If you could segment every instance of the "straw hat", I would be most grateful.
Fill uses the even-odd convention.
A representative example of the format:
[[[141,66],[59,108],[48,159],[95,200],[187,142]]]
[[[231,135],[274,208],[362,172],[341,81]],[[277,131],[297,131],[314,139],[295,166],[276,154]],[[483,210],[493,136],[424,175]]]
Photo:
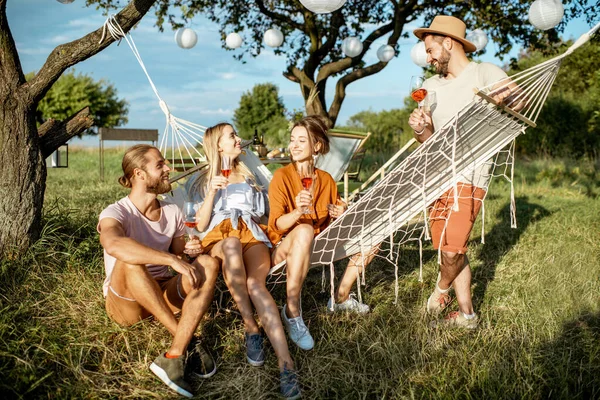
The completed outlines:
[[[429,28],[418,28],[413,31],[416,37],[422,40],[423,35],[427,33],[438,34],[450,37],[462,43],[466,53],[474,52],[476,50],[476,46],[471,42],[465,39],[466,27],[465,23],[456,17],[448,16],[436,16],[433,20]]]

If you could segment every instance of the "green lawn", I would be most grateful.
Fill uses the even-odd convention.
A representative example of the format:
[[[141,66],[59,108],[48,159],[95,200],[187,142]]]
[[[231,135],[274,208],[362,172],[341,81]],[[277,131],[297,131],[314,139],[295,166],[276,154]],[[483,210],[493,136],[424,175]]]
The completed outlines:
[[[473,299],[483,324],[475,331],[431,330],[423,306],[435,283],[437,254],[429,246],[425,248],[424,283],[418,283],[419,256],[416,247],[405,246],[399,260],[399,302],[394,305],[394,266],[381,260],[371,264],[361,293],[374,310],[365,317],[328,315],[324,312],[329,290],[321,291],[321,269],[312,270],[303,293],[304,316],[316,341],[315,349],[306,353],[290,347],[297,365],[305,398],[583,398],[600,398],[600,170],[598,162],[559,160],[518,161],[515,179],[518,229],[510,229],[508,184],[498,181],[492,185],[486,207],[485,244],[480,244],[481,221],[477,222],[470,246],[473,271]],[[105,315],[101,289],[103,278],[102,251],[95,228],[99,211],[127,193],[117,185],[122,151],[108,151],[106,181],[99,182],[97,151],[71,150],[69,169],[49,169],[43,237],[21,261],[0,261],[0,392],[3,398],[161,398],[174,396],[148,369],[150,362],[170,344],[169,333],[156,322],[144,322],[126,330],[115,325]],[[200,398],[272,398],[278,395],[277,365],[272,349],[267,345],[267,362],[263,368],[250,367],[245,360],[241,322],[235,315],[213,309],[200,328],[218,360],[219,372],[211,379],[196,383]],[[283,286],[275,287],[276,302],[283,304]]]

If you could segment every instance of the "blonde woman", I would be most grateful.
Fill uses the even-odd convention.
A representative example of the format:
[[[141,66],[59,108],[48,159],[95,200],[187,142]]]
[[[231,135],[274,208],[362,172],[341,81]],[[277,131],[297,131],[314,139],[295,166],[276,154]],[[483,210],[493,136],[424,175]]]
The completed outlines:
[[[199,177],[193,187],[203,202],[196,215],[197,230],[207,233],[202,241],[202,245],[207,253],[221,261],[225,281],[243,319],[245,331],[247,361],[254,366],[264,365],[263,339],[251,308],[253,304],[277,356],[280,370],[280,383],[282,395],[288,399],[300,398],[300,392],[295,371],[276,304],[266,286],[266,278],[271,266],[270,251],[271,243],[265,232],[267,228],[259,222],[266,209],[266,197],[251,171],[237,158],[241,153],[241,140],[231,125],[226,123],[222,123],[206,130],[203,145],[209,165],[208,171]],[[226,172],[222,165],[227,165]]]

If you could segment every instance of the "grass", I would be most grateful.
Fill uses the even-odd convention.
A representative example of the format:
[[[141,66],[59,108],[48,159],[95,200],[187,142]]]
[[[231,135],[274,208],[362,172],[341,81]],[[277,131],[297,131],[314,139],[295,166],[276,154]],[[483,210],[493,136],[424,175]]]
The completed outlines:
[[[328,297],[328,286],[321,292],[321,269],[311,271],[303,294],[304,315],[316,340],[315,350],[304,353],[291,345],[291,352],[299,369],[304,398],[566,398],[600,398],[600,200],[600,179],[597,161],[534,160],[518,163],[515,179],[518,229],[510,229],[507,183],[494,182],[486,206],[485,244],[480,243],[481,221],[476,225],[469,249],[473,268],[473,298],[483,324],[476,332],[432,330],[422,307],[435,282],[437,254],[429,247],[425,248],[424,283],[418,283],[418,250],[406,245],[399,260],[399,301],[394,305],[394,267],[378,260],[368,269],[363,295],[374,311],[366,317],[331,316],[323,310]],[[79,150],[71,152],[69,169],[49,169],[43,237],[19,262],[0,261],[0,395],[4,398],[174,398],[173,394],[149,372],[148,364],[169,345],[169,333],[156,322],[142,322],[128,329],[119,328],[106,317],[101,290],[103,278],[102,251],[95,228],[99,211],[127,193],[116,184],[122,151],[110,151],[106,158],[106,182],[99,182],[96,151]],[[253,368],[244,361],[242,324],[237,316],[213,308],[200,329],[218,359],[219,372],[211,379],[196,383],[199,398],[276,398],[278,391],[277,366],[272,349],[267,345],[267,362],[263,368]],[[284,299],[281,284],[273,290],[279,305]]]

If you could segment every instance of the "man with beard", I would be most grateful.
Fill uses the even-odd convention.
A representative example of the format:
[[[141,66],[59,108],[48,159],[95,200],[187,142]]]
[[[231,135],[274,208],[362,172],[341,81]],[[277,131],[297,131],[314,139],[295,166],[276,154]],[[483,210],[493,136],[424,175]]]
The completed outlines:
[[[139,321],[152,316],[166,327],[173,337],[170,349],[155,359],[149,368],[170,388],[187,397],[193,396],[190,386],[186,380],[186,374],[210,378],[216,371],[215,362],[194,334],[213,298],[216,279],[219,269],[218,261],[207,255],[201,255],[202,248],[197,238],[186,243],[184,237],[185,232],[184,219],[178,207],[158,200],[156,196],[172,190],[168,178],[170,169],[158,149],[148,145],[136,145],[127,150],[122,162],[123,175],[118,179],[121,185],[131,189],[129,195],[109,206],[100,214],[98,228],[101,243],[104,248],[104,256],[106,276],[103,289],[107,314],[112,320],[123,326],[129,326]],[[192,261],[188,256],[198,257]],[[180,312],[180,319],[175,317]]]
[[[435,250],[441,248],[441,264],[435,289],[427,301],[427,313],[437,316],[451,303],[449,292],[452,285],[454,287],[459,310],[448,314],[444,319],[437,321],[436,325],[447,325],[475,329],[478,325],[478,318],[473,309],[471,298],[471,272],[467,255],[467,243],[475,220],[479,212],[490,177],[490,162],[460,177],[457,185],[459,210],[452,211],[454,203],[454,189],[445,193],[433,204],[430,214],[432,240]],[[435,130],[442,127],[475,98],[474,88],[481,88],[499,81],[508,75],[498,67],[489,63],[476,63],[469,60],[465,54],[476,50],[476,46],[465,38],[466,26],[463,21],[451,16],[436,16],[429,28],[421,28],[414,30],[415,36],[424,41],[427,54],[427,62],[435,67],[437,74],[426,80],[423,86],[429,93],[436,92],[437,104],[431,105],[431,113],[427,113],[422,109],[415,109],[410,115],[409,124],[414,130],[415,137],[421,144],[430,137]],[[498,90],[490,94],[495,101],[502,102],[510,93],[510,89]],[[515,89],[516,85],[512,84],[508,88]]]

